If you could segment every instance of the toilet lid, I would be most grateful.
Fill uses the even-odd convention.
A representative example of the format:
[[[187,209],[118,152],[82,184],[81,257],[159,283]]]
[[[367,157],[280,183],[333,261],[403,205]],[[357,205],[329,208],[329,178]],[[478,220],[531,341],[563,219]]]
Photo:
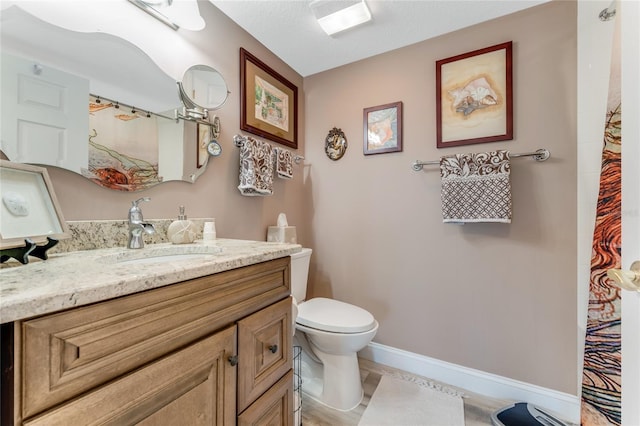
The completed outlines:
[[[305,326],[314,328],[325,331],[344,333],[355,333],[369,331],[375,326],[375,318],[367,311],[359,307],[343,302],[331,299],[323,298],[313,298],[298,305],[298,312],[297,323]]]

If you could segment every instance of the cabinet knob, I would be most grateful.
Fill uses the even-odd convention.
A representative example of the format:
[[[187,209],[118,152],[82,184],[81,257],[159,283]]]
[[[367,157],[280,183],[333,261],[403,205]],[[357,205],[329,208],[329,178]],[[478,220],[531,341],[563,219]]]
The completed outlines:
[[[228,360],[231,366],[236,366],[238,363],[238,357],[237,355],[233,355],[228,358]]]
[[[276,345],[272,345],[267,348],[271,351],[271,353],[275,354],[277,352],[278,348],[278,346]]]

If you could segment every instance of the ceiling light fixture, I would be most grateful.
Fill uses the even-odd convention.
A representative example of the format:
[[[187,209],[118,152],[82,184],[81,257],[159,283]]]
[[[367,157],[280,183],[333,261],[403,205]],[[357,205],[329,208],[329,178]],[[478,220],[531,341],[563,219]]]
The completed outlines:
[[[205,26],[205,23],[199,12],[198,4],[196,0],[165,0],[161,1],[151,0],[128,0],[130,2],[160,21],[175,30],[182,28],[194,31],[202,30]]]
[[[329,36],[354,27],[369,21],[373,18],[364,0],[315,0],[310,3],[310,7],[314,15],[321,27]]]

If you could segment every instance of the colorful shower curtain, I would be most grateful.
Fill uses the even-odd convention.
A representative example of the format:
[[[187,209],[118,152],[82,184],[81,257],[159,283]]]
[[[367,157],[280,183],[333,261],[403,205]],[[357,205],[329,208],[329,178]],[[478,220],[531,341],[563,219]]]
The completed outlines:
[[[589,300],[582,385],[581,425],[621,425],[621,326],[620,289],[610,283],[606,275],[608,268],[621,268],[621,141],[620,30],[620,22],[618,13],[613,45],[610,77],[599,192],[592,248]]]

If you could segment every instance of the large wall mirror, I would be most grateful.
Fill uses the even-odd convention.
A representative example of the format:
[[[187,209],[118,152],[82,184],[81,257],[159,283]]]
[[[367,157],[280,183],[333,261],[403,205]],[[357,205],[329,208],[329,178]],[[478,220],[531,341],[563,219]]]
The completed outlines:
[[[126,40],[106,33],[84,33],[66,30],[38,19],[15,5],[3,10],[0,31],[2,74],[2,136],[0,148],[8,159],[15,162],[61,167],[80,174],[105,187],[125,191],[141,190],[162,182],[177,180],[193,182],[206,170],[209,158],[204,148],[219,129],[219,121],[209,113],[199,117],[184,116],[179,112],[185,109],[175,80],[166,75],[144,52]],[[218,103],[207,107],[211,110],[221,107],[228,94],[224,79],[212,68],[204,67],[195,74],[213,83],[205,86],[206,97]],[[191,95],[202,96],[195,91],[195,83],[190,83]]]

